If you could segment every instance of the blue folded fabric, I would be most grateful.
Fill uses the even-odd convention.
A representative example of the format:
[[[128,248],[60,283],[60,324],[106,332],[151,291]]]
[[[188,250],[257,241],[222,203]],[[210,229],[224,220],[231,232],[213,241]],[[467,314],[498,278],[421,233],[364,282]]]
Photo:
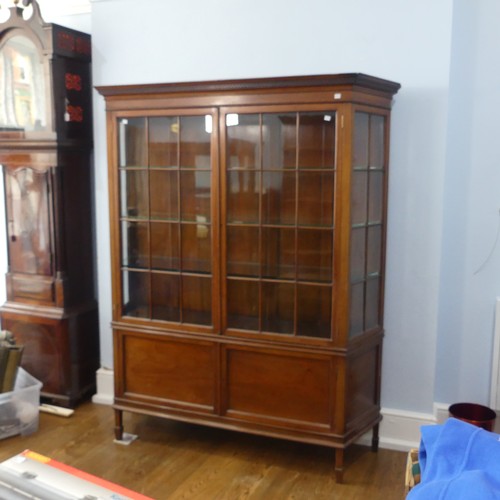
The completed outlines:
[[[412,489],[407,496],[407,500],[500,500],[500,435],[493,433],[454,418],[450,418],[442,425],[423,426],[421,430],[421,440],[419,452],[419,460],[421,472],[421,482]]]

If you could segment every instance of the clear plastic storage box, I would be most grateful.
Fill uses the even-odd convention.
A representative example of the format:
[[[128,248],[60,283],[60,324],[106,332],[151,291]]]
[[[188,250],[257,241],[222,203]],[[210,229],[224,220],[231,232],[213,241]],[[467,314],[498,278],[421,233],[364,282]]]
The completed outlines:
[[[19,434],[24,436],[38,431],[39,417],[40,391],[41,391],[42,383],[20,367],[17,373],[15,386],[13,391],[0,394],[0,439],[2,439]]]

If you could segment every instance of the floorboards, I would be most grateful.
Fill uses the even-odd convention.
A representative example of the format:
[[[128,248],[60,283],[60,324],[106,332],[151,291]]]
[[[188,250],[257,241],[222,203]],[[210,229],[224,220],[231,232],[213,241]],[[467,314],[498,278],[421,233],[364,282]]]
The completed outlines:
[[[401,500],[405,498],[404,475],[407,453],[381,449],[375,454],[366,447],[355,445],[346,450],[345,484],[336,484],[333,475],[333,449],[244,434],[145,416],[124,413],[125,431],[140,436],[131,444],[126,446],[113,443],[114,416],[111,407],[88,402],[78,407],[73,417],[67,418],[41,413],[38,433],[26,437],[16,436],[0,441],[0,460],[5,460],[27,448],[144,494],[156,500],[198,499],[203,500],[261,500],[309,500],[314,499],[345,500]]]

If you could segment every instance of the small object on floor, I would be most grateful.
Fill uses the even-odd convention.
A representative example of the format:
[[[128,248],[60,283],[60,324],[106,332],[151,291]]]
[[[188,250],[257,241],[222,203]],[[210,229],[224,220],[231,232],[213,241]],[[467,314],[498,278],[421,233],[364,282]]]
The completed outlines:
[[[128,445],[138,438],[138,435],[128,433],[124,432],[121,440],[115,439],[114,438],[114,443],[124,445]]]
[[[73,409],[70,409],[53,405],[47,404],[41,404],[39,407],[40,411],[56,415],[65,417],[69,417],[73,415],[74,411]]]

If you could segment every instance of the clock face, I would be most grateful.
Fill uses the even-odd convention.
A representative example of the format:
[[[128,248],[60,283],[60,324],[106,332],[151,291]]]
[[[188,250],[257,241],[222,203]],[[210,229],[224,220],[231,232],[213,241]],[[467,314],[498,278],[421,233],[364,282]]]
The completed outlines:
[[[36,46],[28,37],[17,35],[9,38],[0,50],[0,131],[23,131],[28,132],[46,129],[45,76],[42,59]]]

